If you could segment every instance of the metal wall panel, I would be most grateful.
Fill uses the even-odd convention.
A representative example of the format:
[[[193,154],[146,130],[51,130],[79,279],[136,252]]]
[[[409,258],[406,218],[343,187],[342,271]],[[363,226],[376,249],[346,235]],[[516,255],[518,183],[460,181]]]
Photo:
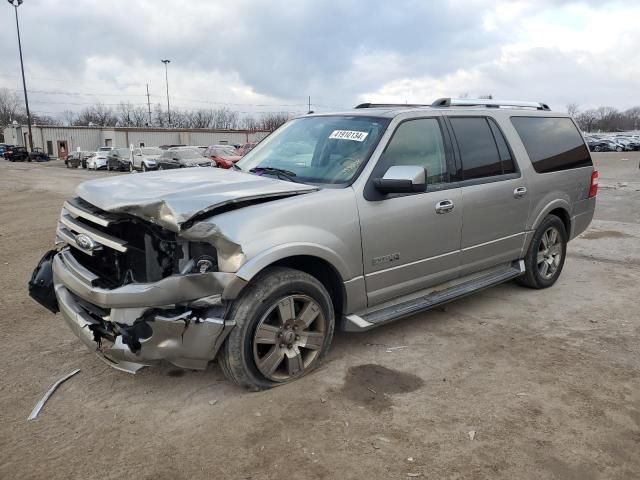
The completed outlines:
[[[233,145],[259,141],[266,136],[269,132],[223,131],[216,131],[177,129],[173,130],[167,129],[121,128],[105,127],[73,127],[33,126],[32,131],[34,147],[39,147],[47,152],[47,141],[52,141],[53,157],[57,156],[57,141],[66,141],[69,151],[75,151],[79,146],[82,151],[95,151],[110,139],[112,147],[121,148],[127,147],[132,144],[137,147],[141,142],[148,146],[155,146],[175,144],[196,145],[226,144]],[[4,129],[5,143],[23,145],[23,138],[28,129],[24,126],[8,127]]]

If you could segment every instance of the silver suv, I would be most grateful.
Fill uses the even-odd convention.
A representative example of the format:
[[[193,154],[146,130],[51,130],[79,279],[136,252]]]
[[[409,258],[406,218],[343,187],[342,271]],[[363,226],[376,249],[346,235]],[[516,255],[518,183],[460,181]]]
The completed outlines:
[[[64,203],[57,231],[57,248],[44,256],[30,281],[30,294],[53,312],[58,311],[77,336],[112,367],[131,372],[161,359],[190,369],[204,369],[216,356],[228,379],[250,389],[267,388],[296,379],[316,367],[330,346],[334,330],[365,331],[512,279],[525,286],[538,289],[553,286],[562,270],[568,241],[586,229],[594,213],[597,178],[587,146],[571,117],[536,103],[438,99],[432,106],[363,104],[348,112],[308,115],[290,121],[267,137],[231,169],[187,169],[89,181],[78,186],[77,196]]]

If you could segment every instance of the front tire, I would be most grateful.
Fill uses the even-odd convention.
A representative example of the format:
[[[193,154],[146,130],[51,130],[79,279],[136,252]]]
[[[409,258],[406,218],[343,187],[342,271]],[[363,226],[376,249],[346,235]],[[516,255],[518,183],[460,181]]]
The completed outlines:
[[[148,171],[147,167],[145,163],[142,163],[142,172],[146,172]]]
[[[284,384],[302,377],[317,367],[329,348],[333,335],[335,320],[332,301],[325,287],[313,276],[291,268],[273,267],[261,273],[233,303],[227,318],[236,322],[236,326],[229,335],[219,355],[219,362],[226,377],[231,381],[250,390],[261,390]]]
[[[525,258],[525,274],[517,279],[518,284],[531,288],[541,289],[550,287],[555,283],[561,274],[566,256],[568,237],[564,224],[560,218],[554,215],[549,215],[542,222],[534,234]]]

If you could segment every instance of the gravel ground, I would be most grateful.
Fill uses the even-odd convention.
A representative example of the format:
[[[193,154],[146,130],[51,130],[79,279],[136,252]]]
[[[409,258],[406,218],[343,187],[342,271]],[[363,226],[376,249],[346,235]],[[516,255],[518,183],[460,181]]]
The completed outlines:
[[[143,370],[134,376],[110,369],[81,345],[58,316],[51,315],[27,296],[26,283],[38,259],[52,244],[54,228],[62,202],[80,181],[112,173],[64,169],[58,161],[47,164],[0,164],[0,323],[0,379],[0,479],[276,479],[482,478],[493,479],[627,479],[640,478],[640,318],[637,307],[640,288],[640,154],[598,154],[595,159],[602,176],[596,219],[586,233],[571,243],[564,273],[555,287],[544,291],[531,291],[509,283],[450,304],[447,309],[428,312],[364,334],[339,334],[323,368],[295,383],[261,393],[247,393],[227,383],[215,363],[205,372],[183,371],[169,365]],[[31,409],[51,383],[77,367],[82,371],[58,389],[35,421],[26,420]]]

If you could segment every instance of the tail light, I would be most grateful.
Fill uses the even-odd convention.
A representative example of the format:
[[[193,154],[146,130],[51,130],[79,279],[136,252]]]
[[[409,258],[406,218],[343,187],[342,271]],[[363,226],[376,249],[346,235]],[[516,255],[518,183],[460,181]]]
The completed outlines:
[[[592,198],[596,196],[598,191],[598,187],[599,175],[598,171],[594,170],[591,175],[591,179],[589,191],[588,198]]]

